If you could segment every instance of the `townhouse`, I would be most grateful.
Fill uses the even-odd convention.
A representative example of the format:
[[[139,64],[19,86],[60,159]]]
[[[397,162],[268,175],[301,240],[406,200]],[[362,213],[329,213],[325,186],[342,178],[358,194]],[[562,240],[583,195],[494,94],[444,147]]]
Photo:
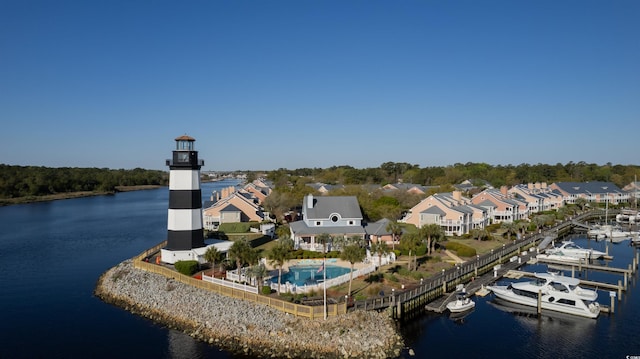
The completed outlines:
[[[296,249],[301,249],[322,252],[326,249],[318,238],[320,235],[327,234],[331,237],[330,243],[327,243],[326,251],[340,249],[337,243],[341,239],[355,237],[366,239],[366,232],[363,226],[363,216],[356,196],[324,196],[316,197],[310,194],[304,197],[302,205],[302,220],[289,223],[291,235]]]

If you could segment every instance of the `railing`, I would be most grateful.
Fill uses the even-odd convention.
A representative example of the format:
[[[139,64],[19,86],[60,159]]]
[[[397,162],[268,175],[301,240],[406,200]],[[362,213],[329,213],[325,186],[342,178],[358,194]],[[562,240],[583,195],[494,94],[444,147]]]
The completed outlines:
[[[473,277],[487,273],[493,270],[495,265],[501,264],[509,261],[510,257],[518,254],[524,249],[532,246],[549,235],[555,235],[559,230],[572,225],[572,221],[588,219],[603,214],[603,211],[594,210],[574,217],[546,230],[528,236],[519,240],[515,240],[509,244],[504,244],[502,248],[498,248],[463,263],[442,271],[441,273],[430,278],[421,280],[421,284],[416,288],[407,291],[387,293],[385,296],[354,302],[353,309],[371,310],[383,308],[412,300],[425,294],[429,294],[433,299],[452,289],[457,285],[468,281]]]

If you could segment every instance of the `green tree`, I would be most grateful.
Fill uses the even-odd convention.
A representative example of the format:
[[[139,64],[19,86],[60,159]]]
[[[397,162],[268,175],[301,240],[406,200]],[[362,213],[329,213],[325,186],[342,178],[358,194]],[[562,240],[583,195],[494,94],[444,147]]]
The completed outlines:
[[[371,244],[371,252],[377,254],[379,259],[379,266],[381,266],[381,257],[390,253],[390,249],[385,241],[379,240],[376,242]]]
[[[470,231],[471,237],[479,241],[486,240],[490,238],[490,234],[488,230],[484,228],[475,228]]]
[[[426,224],[419,229],[419,233],[420,237],[426,239],[427,247],[427,255],[431,255],[432,251],[432,247],[435,247],[435,242],[440,238],[444,237],[444,233],[441,227],[437,224]]]
[[[223,253],[220,252],[216,247],[212,246],[210,246],[206,251],[204,255],[204,259],[210,264],[215,273],[215,263],[222,260],[223,258]]]
[[[278,268],[278,293],[280,293],[281,279],[283,266],[289,258],[290,252],[293,247],[288,241],[282,241],[282,238],[278,243],[267,252],[267,257],[269,261],[270,265],[274,266]]]
[[[238,271],[238,275],[240,275],[240,271],[244,264],[248,264],[252,263],[255,258],[257,258],[256,253],[247,238],[243,236],[243,238],[235,241],[229,249],[228,254],[230,258],[236,262],[236,266]]]
[[[263,285],[264,279],[268,274],[268,272],[266,268],[263,264],[259,264],[251,266],[247,272],[247,274],[250,278],[254,278],[256,281],[256,286],[260,289]]]
[[[507,238],[510,242],[511,240],[511,236],[512,234],[516,234],[518,232],[517,225],[513,222],[502,222],[501,224],[501,228],[505,230],[505,234],[507,234]]]
[[[332,241],[332,237],[327,233],[322,233],[316,237],[317,242],[319,242],[322,244],[323,248],[323,253],[326,254],[327,252],[327,245]]]
[[[395,244],[399,239],[402,234],[402,228],[397,221],[392,221],[387,224],[386,229],[387,232],[391,233],[392,237],[392,250],[395,250]]]
[[[417,250],[422,242],[420,235],[416,232],[411,232],[413,233],[408,233],[403,235],[400,242],[403,247],[408,250],[409,259],[408,268],[410,271],[412,268],[412,261],[411,259],[412,253],[415,257],[413,261],[414,263],[414,269],[417,269]]]
[[[575,200],[575,204],[579,207],[581,211],[584,211],[584,209],[586,206],[588,202],[585,198],[581,197],[580,197]]]
[[[354,263],[363,261],[366,255],[365,249],[361,247],[356,244],[350,244],[345,246],[340,254],[340,258],[343,260],[348,261],[351,265],[350,279],[349,284],[348,295],[351,296],[352,283],[353,275]]]

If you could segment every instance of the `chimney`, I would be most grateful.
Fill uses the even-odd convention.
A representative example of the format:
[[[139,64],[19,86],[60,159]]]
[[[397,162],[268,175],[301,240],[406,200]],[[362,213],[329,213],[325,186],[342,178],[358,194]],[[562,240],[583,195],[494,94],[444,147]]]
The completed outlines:
[[[456,190],[456,191],[451,192],[454,199],[455,200],[459,202],[461,199],[461,192]]]
[[[506,186],[501,186],[500,191],[505,197],[508,196],[508,187]]]
[[[535,187],[534,186],[533,183],[528,183],[527,186],[528,189],[531,190]]]
[[[542,182],[541,184],[541,188],[544,189],[548,188],[547,187],[547,183],[546,182]]]
[[[541,187],[541,184],[538,182],[535,183],[535,188],[538,189],[542,188]]]
[[[313,208],[313,195],[311,194],[310,193],[307,197],[307,208]]]

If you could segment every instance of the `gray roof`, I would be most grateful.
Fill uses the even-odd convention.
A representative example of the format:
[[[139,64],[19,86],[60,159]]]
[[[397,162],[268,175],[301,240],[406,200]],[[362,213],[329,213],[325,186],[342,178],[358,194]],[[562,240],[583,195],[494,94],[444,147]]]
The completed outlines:
[[[313,208],[307,207],[306,215],[307,216],[306,220],[319,219],[324,219],[329,218],[331,214],[338,213],[343,218],[363,219],[363,215],[356,197],[354,196],[335,196],[317,197],[313,196]],[[308,204],[304,203],[302,204],[306,206]]]
[[[433,214],[444,215],[446,215],[446,211],[445,213],[443,210],[436,206],[432,206],[427,209],[419,213]]]
[[[554,184],[564,191],[570,194],[597,194],[618,193],[622,193],[621,189],[611,182],[604,182],[596,181],[594,182],[557,182]]]
[[[333,226],[329,227],[325,226],[311,227],[307,226],[304,221],[298,221],[292,222],[289,225],[292,231],[297,235],[317,235],[325,233],[330,235],[335,234],[365,234],[365,229],[361,226]]]
[[[241,210],[232,204],[229,204],[220,210],[220,212],[241,212]]]
[[[364,229],[367,234],[372,235],[388,235],[392,233],[386,230],[387,226],[387,225],[392,222],[388,219],[384,218],[372,223],[367,223],[364,225]]]

